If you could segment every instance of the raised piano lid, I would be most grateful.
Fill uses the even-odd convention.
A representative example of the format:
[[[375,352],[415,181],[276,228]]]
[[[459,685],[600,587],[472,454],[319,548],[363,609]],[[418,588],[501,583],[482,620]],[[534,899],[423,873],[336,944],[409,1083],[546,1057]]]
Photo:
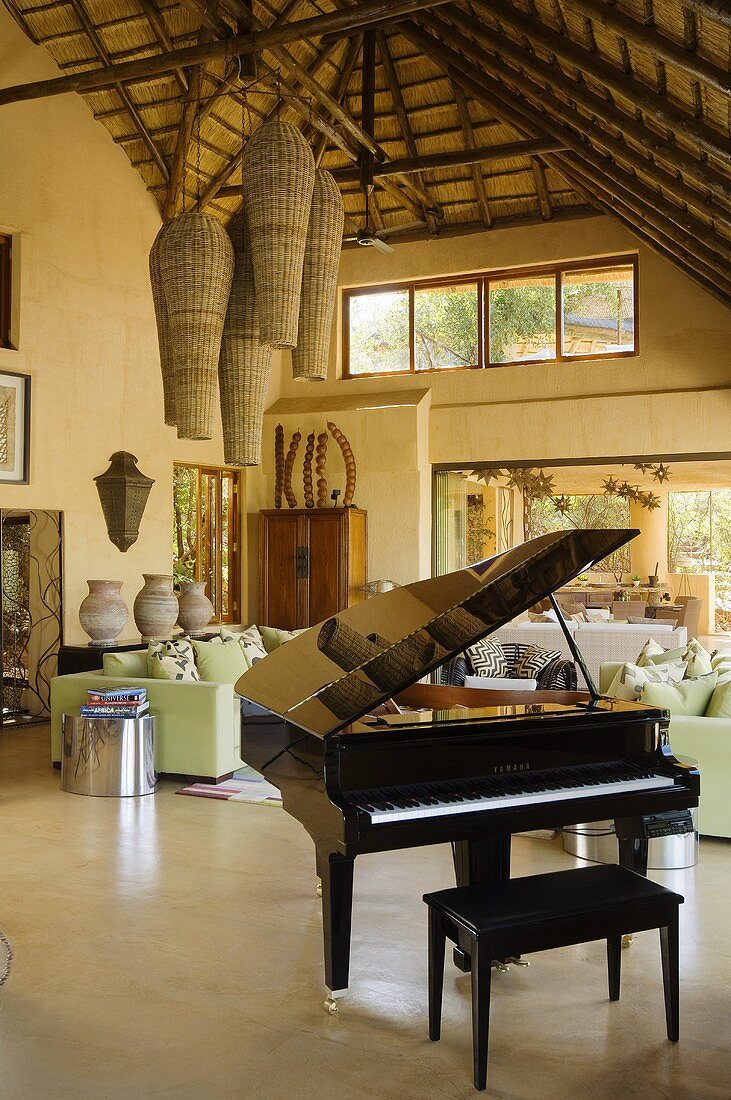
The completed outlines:
[[[309,629],[252,666],[237,682],[236,691],[243,697],[283,717],[306,732],[325,737],[340,730],[544,598],[639,534],[637,529],[623,530],[578,530],[545,534],[460,571],[401,587],[366,600]]]

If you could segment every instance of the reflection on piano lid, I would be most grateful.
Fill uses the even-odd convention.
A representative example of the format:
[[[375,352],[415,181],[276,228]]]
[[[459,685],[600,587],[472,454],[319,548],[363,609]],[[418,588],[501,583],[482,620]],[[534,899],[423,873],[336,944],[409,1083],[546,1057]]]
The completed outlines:
[[[252,666],[237,683],[236,690],[241,696],[283,717],[302,730],[324,737],[337,732],[374,708],[550,594],[639,534],[637,530],[577,530],[546,534],[460,571],[400,587],[347,609],[292,640]]]

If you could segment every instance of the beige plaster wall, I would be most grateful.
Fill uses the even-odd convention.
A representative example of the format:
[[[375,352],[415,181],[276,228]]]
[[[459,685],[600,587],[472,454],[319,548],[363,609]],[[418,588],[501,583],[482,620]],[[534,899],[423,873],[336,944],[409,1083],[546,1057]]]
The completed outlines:
[[[147,267],[148,250],[160,224],[160,213],[138,174],[78,96],[70,95],[0,108],[0,230],[17,234],[20,243],[19,350],[0,350],[0,369],[32,375],[31,485],[0,485],[0,506],[61,509],[65,520],[65,630],[67,641],[86,640],[76,614],[89,578],[116,578],[124,581],[123,593],[129,608],[142,583],[141,572],[171,571],[172,465],[174,459],[222,463],[220,439],[204,443],[178,442],[174,429],[164,427],[158,353]],[[136,454],[141,471],[155,479],[137,541],[124,555],[108,540],[93,477],[106,469],[111,452],[122,449]],[[55,76],[58,71],[41,47],[33,47],[0,8],[0,83],[12,84]],[[136,629],[130,621],[125,634],[132,637]]]
[[[323,412],[345,398],[356,406],[362,398],[374,403],[392,393],[429,390],[431,400],[422,406],[427,428],[420,436],[420,470],[427,471],[417,523],[410,512],[412,486],[389,469],[389,458],[413,446],[415,439],[394,434],[388,417],[370,419],[368,453],[377,453],[384,475],[368,510],[378,513],[388,499],[388,517],[400,516],[399,527],[390,535],[391,573],[412,580],[428,560],[430,506],[426,489],[432,464],[615,456],[654,453],[707,453],[731,450],[728,427],[731,410],[731,312],[605,216],[398,245],[393,256],[362,248],[343,251],[339,283],[344,287],[563,260],[636,253],[640,254],[639,355],[631,358],[556,365],[527,364],[522,366],[383,379],[342,380],[340,312],[333,327],[329,379],[322,384],[292,382],[287,355],[281,357],[282,399],[303,401],[315,395]],[[371,525],[381,526],[377,514],[371,515]]]

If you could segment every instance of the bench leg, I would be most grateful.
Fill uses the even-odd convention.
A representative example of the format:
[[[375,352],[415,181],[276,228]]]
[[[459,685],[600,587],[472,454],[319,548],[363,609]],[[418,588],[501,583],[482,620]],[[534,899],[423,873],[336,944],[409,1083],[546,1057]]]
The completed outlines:
[[[667,1033],[668,1039],[675,1042],[679,1041],[679,954],[678,911],[676,906],[674,912],[667,926],[660,929],[660,935]]]
[[[474,1088],[481,1091],[486,1089],[487,1076],[489,1024],[492,951],[491,940],[484,938],[480,940],[474,938],[471,952],[472,966],[472,1005]]]
[[[610,1000],[615,1001],[619,1000],[620,994],[621,961],[622,943],[622,935],[614,935],[607,938],[607,952],[608,974],[609,996]]]
[[[442,918],[430,905],[428,915],[429,938],[428,943],[428,986],[429,1008],[429,1036],[432,1041],[440,1040],[441,1016],[444,968],[445,944],[446,938]]]

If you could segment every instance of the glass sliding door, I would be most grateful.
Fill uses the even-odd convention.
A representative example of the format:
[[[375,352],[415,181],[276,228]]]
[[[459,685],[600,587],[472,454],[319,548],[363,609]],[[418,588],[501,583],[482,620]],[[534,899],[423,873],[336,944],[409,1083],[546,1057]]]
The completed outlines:
[[[233,469],[176,464],[174,470],[173,572],[176,584],[189,580],[203,580],[206,584],[206,592],[215,609],[215,622],[237,622],[240,612],[240,472]]]

